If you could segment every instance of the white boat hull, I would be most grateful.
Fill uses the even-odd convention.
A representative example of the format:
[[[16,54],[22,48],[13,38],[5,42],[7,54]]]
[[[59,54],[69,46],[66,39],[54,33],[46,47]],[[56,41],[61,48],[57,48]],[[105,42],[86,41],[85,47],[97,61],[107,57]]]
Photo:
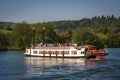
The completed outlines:
[[[64,48],[66,49],[48,49],[50,48],[45,49],[47,48],[43,49],[45,48],[39,49],[26,49],[25,51],[25,55],[28,56],[41,57],[47,57],[60,58],[79,58],[86,57],[85,54],[85,50],[86,49],[82,48],[79,50],[76,49],[72,47],[69,49]]]

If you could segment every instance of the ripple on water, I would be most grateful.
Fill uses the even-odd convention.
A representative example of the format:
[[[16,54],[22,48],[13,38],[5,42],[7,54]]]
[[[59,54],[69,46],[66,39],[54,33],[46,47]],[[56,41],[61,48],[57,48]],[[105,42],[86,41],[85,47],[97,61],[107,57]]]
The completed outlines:
[[[80,58],[76,59],[56,58],[48,58],[30,57],[25,57],[21,51],[5,51],[5,53],[1,53],[0,51],[0,80],[120,80],[120,58],[119,60],[120,56],[119,53],[120,49],[110,49],[110,53],[111,52],[105,59],[84,59]],[[115,52],[116,51],[118,52]]]

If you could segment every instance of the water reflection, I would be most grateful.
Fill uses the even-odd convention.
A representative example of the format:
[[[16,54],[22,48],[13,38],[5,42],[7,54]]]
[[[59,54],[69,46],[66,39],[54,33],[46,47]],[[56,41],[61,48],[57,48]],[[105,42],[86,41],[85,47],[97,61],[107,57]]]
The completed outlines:
[[[27,69],[26,73],[27,71],[27,77],[34,76],[40,76],[38,77],[43,76],[50,76],[54,74],[55,75],[56,73],[56,75],[60,74],[58,75],[63,74],[61,75],[65,74],[69,74],[79,72],[87,69],[93,67],[93,68],[96,67],[96,63],[97,63],[95,59],[89,60],[82,58],[76,58],[78,59],[74,58],[76,59],[72,58],[51,58],[35,57],[25,57],[26,69]]]
[[[85,59],[80,59],[66,58],[49,58],[35,57],[28,57],[24,58],[26,59],[26,64],[29,65],[42,66],[48,67],[51,66],[59,65],[63,64],[72,65],[74,64],[79,65],[85,65]]]

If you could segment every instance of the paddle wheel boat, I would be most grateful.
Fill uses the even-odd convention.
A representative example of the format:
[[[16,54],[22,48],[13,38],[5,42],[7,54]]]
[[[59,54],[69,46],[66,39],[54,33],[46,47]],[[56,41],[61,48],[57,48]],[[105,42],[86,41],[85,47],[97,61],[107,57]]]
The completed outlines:
[[[63,58],[84,58],[82,57],[87,58],[97,58],[95,57],[100,56],[102,57],[106,55],[107,54],[106,50],[102,49],[104,48],[94,46],[92,45],[78,46],[76,45],[78,44],[68,45],[62,45],[58,44],[60,45],[48,44],[40,45],[42,44],[38,44],[32,47],[28,48],[25,49],[25,53],[23,53],[27,56],[31,56],[42,57],[48,57]]]

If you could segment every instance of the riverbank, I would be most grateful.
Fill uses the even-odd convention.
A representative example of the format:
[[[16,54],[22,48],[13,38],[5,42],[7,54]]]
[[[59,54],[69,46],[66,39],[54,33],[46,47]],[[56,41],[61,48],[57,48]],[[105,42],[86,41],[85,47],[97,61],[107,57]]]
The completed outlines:
[[[11,50],[14,51],[12,50],[18,51],[25,50],[25,47],[24,49],[18,48],[14,48],[16,47],[12,48],[0,48],[0,51],[6,51]],[[120,48],[120,47],[103,47],[106,48]]]
[[[0,49],[0,51],[9,51],[7,50],[15,51],[13,50],[18,51],[24,50],[26,49],[16,48],[2,48],[4,49]]]

